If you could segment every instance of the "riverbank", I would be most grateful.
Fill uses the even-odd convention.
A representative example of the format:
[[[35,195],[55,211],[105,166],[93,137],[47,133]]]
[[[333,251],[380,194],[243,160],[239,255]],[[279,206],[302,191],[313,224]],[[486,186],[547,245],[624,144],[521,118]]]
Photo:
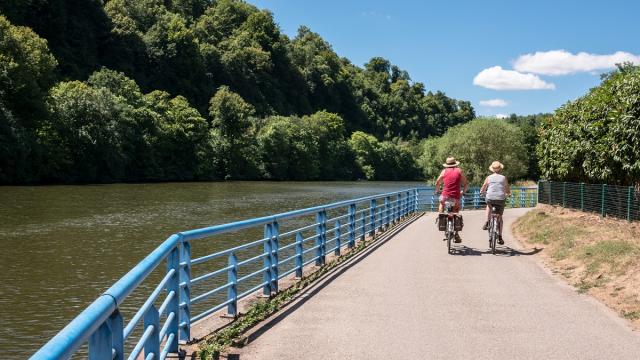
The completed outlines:
[[[580,293],[589,294],[613,309],[622,317],[630,321],[634,328],[640,329],[640,256],[640,223],[606,218],[601,218],[597,215],[544,205],[539,206],[522,217],[513,225],[514,235],[524,243],[544,248],[540,253],[544,263],[552,272],[561,276]]]

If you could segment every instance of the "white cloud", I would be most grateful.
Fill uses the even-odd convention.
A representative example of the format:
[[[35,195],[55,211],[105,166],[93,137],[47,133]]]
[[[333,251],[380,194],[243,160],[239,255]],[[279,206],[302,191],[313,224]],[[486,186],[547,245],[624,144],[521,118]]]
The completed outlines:
[[[549,89],[555,89],[555,85],[552,83],[548,83],[536,76],[538,75],[521,73],[517,71],[503,69],[499,66],[495,66],[483,70],[474,77],[473,81],[474,85],[497,90],[526,90]]]
[[[498,119],[505,119],[509,116],[505,114],[495,114],[495,117]]]
[[[564,75],[582,72],[590,72],[614,68],[616,63],[631,62],[640,65],[640,56],[625,52],[619,51],[612,54],[604,55],[600,55],[583,52],[573,54],[564,50],[552,50],[554,51],[539,52],[522,55],[515,60],[514,65],[514,69],[518,71],[546,75]]]
[[[502,99],[492,99],[488,100],[483,100],[479,101],[480,106],[495,107],[504,107],[508,105],[508,102]]]

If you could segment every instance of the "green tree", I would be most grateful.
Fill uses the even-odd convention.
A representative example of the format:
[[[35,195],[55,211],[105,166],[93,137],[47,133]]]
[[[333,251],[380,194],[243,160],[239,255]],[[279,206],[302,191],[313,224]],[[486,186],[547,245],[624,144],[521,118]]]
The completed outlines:
[[[380,161],[378,152],[379,144],[378,140],[372,135],[360,131],[356,131],[351,136],[349,140],[349,145],[355,155],[358,172],[358,177],[362,178],[363,177],[368,180],[374,180],[376,177],[376,167]]]
[[[191,180],[211,176],[202,171],[208,144],[208,126],[206,121],[196,109],[192,108],[186,98],[179,96],[173,98],[166,92],[154,91],[144,96],[144,103],[158,129],[157,137],[152,141],[152,145],[163,173],[163,179],[170,180]]]
[[[60,181],[85,182],[120,181],[124,179],[127,157],[123,149],[122,134],[129,131],[129,120],[132,108],[105,88],[95,89],[82,82],[73,81],[60,83],[51,90],[48,104],[51,116],[41,130],[41,138],[47,146],[51,156],[44,175],[47,179]]]
[[[346,131],[343,119],[338,115],[324,111],[320,111],[308,116],[303,117],[301,125],[312,133],[317,140],[318,150],[317,160],[319,173],[318,178],[325,180],[352,179],[353,175],[353,169],[355,161],[355,157],[348,144],[346,137]]]
[[[146,45],[151,69],[162,76],[151,76],[148,81],[149,87],[166,91],[173,95],[182,95],[192,100],[196,106],[204,110],[207,99],[207,78],[204,71],[203,61],[201,57],[196,39],[192,31],[187,27],[184,19],[175,14],[166,13],[157,19],[157,22],[144,34],[143,39]]]
[[[628,185],[637,184],[640,174],[640,111],[640,67],[629,64],[621,64],[617,70],[605,75],[600,86],[593,88],[584,96],[559,108],[552,117],[542,121],[540,140],[537,153],[543,177],[551,180],[597,182]]]
[[[212,120],[212,145],[218,176],[225,178],[255,178],[258,172],[255,151],[255,144],[251,120],[256,110],[240,96],[232,91],[228,87],[224,86],[219,88],[215,95],[210,99],[209,114]]]
[[[53,80],[53,72],[57,64],[56,60],[49,52],[46,41],[41,38],[28,28],[13,26],[5,17],[0,15],[0,101],[25,127],[32,127],[37,124],[36,120],[44,115],[43,98]]]
[[[488,168],[493,161],[497,160],[503,163],[505,167],[503,174],[513,181],[526,175],[529,156],[524,145],[524,135],[518,127],[499,119],[479,118],[465,124],[451,128],[440,138],[423,142],[423,154],[419,161],[423,173],[427,179],[435,179],[442,169],[442,164],[447,157],[453,156],[461,162],[461,166],[471,184],[480,185],[489,173]]]
[[[46,41],[39,37],[31,30],[25,27],[13,26],[4,16],[0,15],[0,183],[18,183],[37,180],[35,173],[41,163],[37,155],[39,151],[36,134],[36,130],[40,125],[41,120],[47,115],[43,99],[53,80],[53,73],[57,63],[54,57],[49,52]]]
[[[268,118],[258,134],[257,138],[266,177],[279,180],[317,180],[320,176],[320,158],[318,138],[310,128],[304,125],[302,120],[297,117],[290,117],[277,116]]]

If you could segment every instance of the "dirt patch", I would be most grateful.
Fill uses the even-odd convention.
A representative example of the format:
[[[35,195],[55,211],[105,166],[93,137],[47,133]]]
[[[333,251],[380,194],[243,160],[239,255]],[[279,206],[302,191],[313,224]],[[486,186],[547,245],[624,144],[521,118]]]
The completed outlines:
[[[523,242],[543,247],[544,251],[539,252],[545,264],[555,273],[561,276],[581,293],[586,293],[598,299],[630,321],[634,328],[640,329],[640,223],[607,218],[602,218],[597,215],[551,206],[541,205],[516,221],[513,226],[514,235]]]

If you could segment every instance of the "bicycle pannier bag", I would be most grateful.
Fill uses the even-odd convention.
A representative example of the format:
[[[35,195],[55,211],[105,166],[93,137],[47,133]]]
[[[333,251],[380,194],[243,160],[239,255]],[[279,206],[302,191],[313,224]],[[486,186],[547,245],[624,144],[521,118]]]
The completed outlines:
[[[463,218],[461,215],[457,215],[454,219],[454,230],[457,231],[461,231],[463,228]]]
[[[437,220],[438,226],[439,231],[444,231],[446,230],[447,220],[447,215],[445,214],[439,214],[439,216]]]

